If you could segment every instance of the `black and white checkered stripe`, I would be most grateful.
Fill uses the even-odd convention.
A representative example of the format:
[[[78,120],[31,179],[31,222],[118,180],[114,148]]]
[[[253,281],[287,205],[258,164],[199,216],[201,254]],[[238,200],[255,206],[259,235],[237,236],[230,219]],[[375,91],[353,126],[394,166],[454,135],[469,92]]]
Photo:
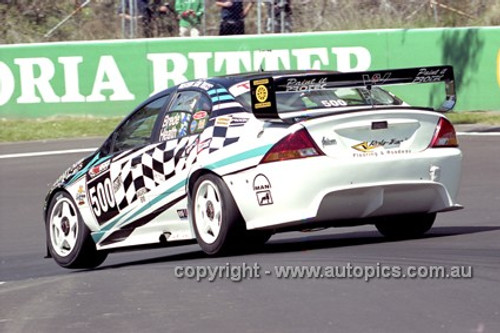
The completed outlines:
[[[198,151],[198,143],[210,139],[208,153],[214,152],[225,146],[237,142],[241,134],[241,127],[245,117],[244,112],[242,117],[235,117],[238,121],[232,121],[234,116],[221,116],[209,121],[205,130],[199,137],[193,136],[181,138],[177,140],[170,140],[142,150],[134,158],[126,158],[132,154],[120,155],[117,160],[123,160],[118,176],[112,180],[115,191],[115,196],[119,209],[122,210],[138,199],[142,200],[147,192],[151,191],[171,177],[195,163]]]
[[[140,199],[148,192],[154,189],[159,185],[174,175],[178,171],[184,170],[188,164],[192,162],[195,156],[192,153],[186,160],[185,156],[186,148],[192,146],[196,138],[181,138],[183,139],[163,142],[143,152],[139,155],[122,163],[119,175],[112,181],[115,188],[115,197],[118,203],[119,210],[123,209],[138,199]]]
[[[221,148],[236,142],[238,141],[241,134],[241,128],[242,124],[241,121],[237,122],[233,122],[233,118],[240,120],[243,118],[231,116],[220,116],[209,121],[205,130],[200,137],[200,142],[211,137],[211,142],[209,150],[209,154]]]

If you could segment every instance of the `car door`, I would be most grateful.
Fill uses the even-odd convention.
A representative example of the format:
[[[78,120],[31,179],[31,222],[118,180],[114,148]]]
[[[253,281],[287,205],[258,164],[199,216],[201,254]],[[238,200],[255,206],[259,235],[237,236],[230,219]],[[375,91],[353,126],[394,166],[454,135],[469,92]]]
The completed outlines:
[[[160,143],[152,153],[154,161],[158,163],[158,170],[162,170],[161,174],[156,176],[161,180],[153,200],[162,202],[164,207],[171,207],[186,196],[186,186],[191,168],[196,159],[200,133],[204,130],[208,122],[212,106],[211,100],[205,91],[198,90],[180,90],[175,93],[162,121],[158,133],[158,139]],[[164,218],[168,220],[186,218],[185,204],[165,213]],[[157,151],[163,152],[161,156]]]
[[[87,188],[93,213],[99,225],[103,225],[123,212],[129,211],[140,205],[144,205],[148,199],[146,195],[151,189],[151,184],[146,180],[147,176],[143,167],[143,153],[155,145],[153,134],[159,125],[157,121],[171,95],[167,94],[152,101],[137,110],[122,123],[115,131],[102,149],[101,161],[91,168],[87,174]]]

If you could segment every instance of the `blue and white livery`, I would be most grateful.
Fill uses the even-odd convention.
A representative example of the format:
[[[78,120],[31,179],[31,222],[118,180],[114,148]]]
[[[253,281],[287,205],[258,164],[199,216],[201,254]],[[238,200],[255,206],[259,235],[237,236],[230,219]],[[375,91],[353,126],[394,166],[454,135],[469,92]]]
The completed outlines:
[[[373,223],[387,237],[413,237],[423,234],[431,228],[437,213],[462,208],[456,202],[461,172],[461,155],[454,128],[442,113],[455,105],[453,68],[446,66],[352,73],[289,71],[252,73],[191,81],[166,90],[146,100],[122,122],[97,151],[72,166],[54,184],[47,195],[44,210],[48,255],[65,268],[86,268],[100,266],[109,252],[140,246],[161,246],[197,242],[206,253],[216,255],[264,243],[276,232]],[[410,106],[381,86],[421,83],[444,84],[446,99],[437,110]]]

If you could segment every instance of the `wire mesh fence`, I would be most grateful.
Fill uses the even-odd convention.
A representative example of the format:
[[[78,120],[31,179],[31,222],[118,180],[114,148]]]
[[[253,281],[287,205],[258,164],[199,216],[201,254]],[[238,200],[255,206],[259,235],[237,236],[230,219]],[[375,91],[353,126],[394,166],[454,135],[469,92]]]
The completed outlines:
[[[500,10],[499,0],[471,0],[467,1],[447,0],[361,0],[354,1],[342,0],[242,0],[224,1],[202,0],[172,0],[159,4],[155,1],[149,1],[149,13],[142,14],[152,16],[142,28],[142,32],[136,31],[132,36],[124,31],[123,36],[134,37],[153,37],[185,35],[181,33],[182,25],[191,25],[183,16],[187,10],[197,10],[201,7],[202,17],[192,25],[198,30],[200,35],[207,36],[235,34],[259,34],[364,29],[371,28],[398,28],[435,26],[482,25],[488,24],[488,10]],[[140,2],[140,0],[120,0],[124,2]],[[493,21],[499,17],[491,17]]]
[[[271,34],[278,33],[352,30],[387,28],[404,28],[500,25],[500,0],[220,0],[75,0],[54,2],[49,0],[30,1],[26,0],[0,0],[0,15],[4,18],[0,33],[0,43],[14,43],[68,40],[85,40],[127,38],[195,36],[215,36],[223,34]]]
[[[169,11],[158,11],[159,5],[149,2],[154,16],[151,22],[156,36],[178,36],[180,30],[179,23],[183,24],[183,12],[176,9],[181,8],[188,8],[202,2],[203,18],[197,22],[196,26],[202,36],[209,36],[231,34],[259,34],[320,31],[351,30],[375,28],[401,28],[439,26],[495,25],[500,23],[500,0],[352,0],[241,0],[225,1],[203,0],[172,0],[162,3]],[[226,3],[231,3],[231,7],[223,7]],[[184,2],[187,7],[178,6]],[[141,37],[149,37],[144,32]]]

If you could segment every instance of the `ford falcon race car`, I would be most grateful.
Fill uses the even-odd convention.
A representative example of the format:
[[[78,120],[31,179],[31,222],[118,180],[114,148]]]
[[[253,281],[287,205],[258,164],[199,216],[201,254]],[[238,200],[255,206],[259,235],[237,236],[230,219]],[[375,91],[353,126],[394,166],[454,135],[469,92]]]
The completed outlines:
[[[197,242],[208,255],[221,255],[242,247],[266,243],[274,232],[372,224],[384,235],[390,237],[416,237],[428,231],[433,224],[437,213],[460,209],[456,201],[461,173],[461,155],[454,128],[442,113],[453,107],[456,101],[453,70],[450,66],[343,73],[328,71],[282,71],[249,73],[189,81],[168,89],[148,99],[127,116],[96,152],[72,165],[53,185],[46,197],[44,211],[48,255],[65,268],[91,268],[101,264],[109,252],[141,246],[159,246]],[[410,106],[394,95],[386,85],[403,85],[431,83],[444,87],[445,100],[441,107],[434,109]]]

